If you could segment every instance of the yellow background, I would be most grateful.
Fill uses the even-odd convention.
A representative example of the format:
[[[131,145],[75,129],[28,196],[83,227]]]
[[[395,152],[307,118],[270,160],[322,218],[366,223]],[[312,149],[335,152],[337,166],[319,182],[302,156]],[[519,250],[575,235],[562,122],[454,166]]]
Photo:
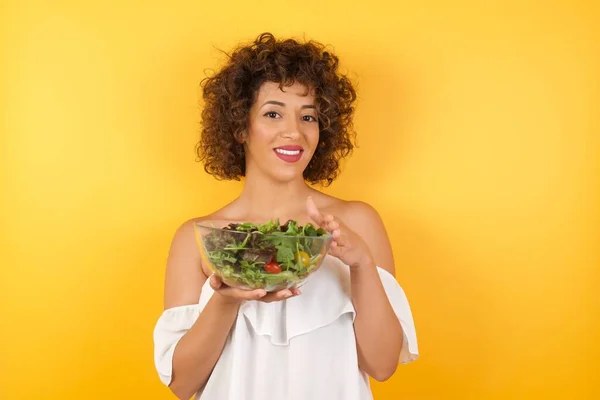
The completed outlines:
[[[217,67],[223,59],[221,52],[264,31],[313,38],[333,45],[360,90],[356,126],[360,146],[328,193],[369,202],[383,215],[393,242],[399,280],[410,298],[420,342],[421,359],[400,369],[389,382],[374,385],[375,399],[600,399],[598,377],[600,356],[598,306],[599,247],[600,14],[593,1],[464,1],[385,2],[372,0],[355,6],[344,0],[311,2],[235,1],[206,2],[156,1],[4,1],[0,10],[1,64],[1,159],[0,399],[172,399],[155,374],[152,356],[152,328],[162,309],[164,263],[172,233],[183,220],[209,212],[237,194],[239,183],[216,182],[195,162],[194,148],[199,128],[198,84],[206,69]]]

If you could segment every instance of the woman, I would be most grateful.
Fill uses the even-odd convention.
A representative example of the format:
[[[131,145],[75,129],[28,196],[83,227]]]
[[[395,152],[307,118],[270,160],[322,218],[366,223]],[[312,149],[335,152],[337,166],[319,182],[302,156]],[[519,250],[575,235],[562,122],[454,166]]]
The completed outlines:
[[[398,364],[414,360],[418,354],[415,329],[407,299],[394,277],[395,270],[391,247],[380,217],[372,207],[360,201],[346,201],[323,194],[308,184],[330,184],[338,174],[340,160],[352,150],[352,120],[355,92],[349,80],[337,72],[338,58],[318,43],[275,39],[271,34],[263,34],[251,45],[238,48],[218,74],[204,81],[203,131],[198,150],[207,172],[219,179],[246,179],[241,194],[230,203],[209,215],[184,222],[174,235],[166,268],[164,311],[155,328],[155,364],[161,380],[180,399],[196,398],[226,400],[371,399],[368,376],[383,382],[394,373]],[[276,218],[317,224],[333,236],[331,250],[320,267],[301,288],[268,293],[263,290],[244,290],[226,286],[201,263],[193,223],[204,220],[268,221]]]

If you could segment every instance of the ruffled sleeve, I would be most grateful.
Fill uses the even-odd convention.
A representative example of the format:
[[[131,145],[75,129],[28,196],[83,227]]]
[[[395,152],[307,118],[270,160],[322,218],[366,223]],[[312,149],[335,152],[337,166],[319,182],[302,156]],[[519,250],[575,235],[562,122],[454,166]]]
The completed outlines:
[[[172,376],[172,364],[174,351],[179,341],[195,322],[201,313],[203,306],[202,304],[187,305],[180,306],[165,310],[159,318],[155,326],[153,338],[154,340],[154,355],[155,367],[162,383],[168,386],[171,382]]]
[[[408,363],[417,359],[419,355],[417,339],[415,326],[410,306],[404,291],[393,276],[387,271],[378,267],[379,276],[390,303],[402,327],[404,335],[403,345],[399,359],[399,363],[404,364]]]

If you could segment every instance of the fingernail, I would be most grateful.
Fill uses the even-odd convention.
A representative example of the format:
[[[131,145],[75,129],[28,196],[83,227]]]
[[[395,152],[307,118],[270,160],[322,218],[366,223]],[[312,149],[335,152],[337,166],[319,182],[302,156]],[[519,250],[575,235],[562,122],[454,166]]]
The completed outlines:
[[[265,296],[266,295],[266,291],[262,290],[261,290],[257,293],[257,297],[260,298]]]

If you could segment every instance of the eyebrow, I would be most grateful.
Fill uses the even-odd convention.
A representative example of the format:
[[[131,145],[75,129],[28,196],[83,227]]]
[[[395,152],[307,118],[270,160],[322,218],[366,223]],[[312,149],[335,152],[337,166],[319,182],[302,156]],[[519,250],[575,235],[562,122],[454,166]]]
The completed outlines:
[[[277,101],[271,100],[270,101],[266,101],[261,107],[263,107],[268,104],[271,104],[283,107],[285,107],[285,103]],[[301,106],[301,109],[316,109],[316,107],[317,106],[308,104],[306,105]]]

